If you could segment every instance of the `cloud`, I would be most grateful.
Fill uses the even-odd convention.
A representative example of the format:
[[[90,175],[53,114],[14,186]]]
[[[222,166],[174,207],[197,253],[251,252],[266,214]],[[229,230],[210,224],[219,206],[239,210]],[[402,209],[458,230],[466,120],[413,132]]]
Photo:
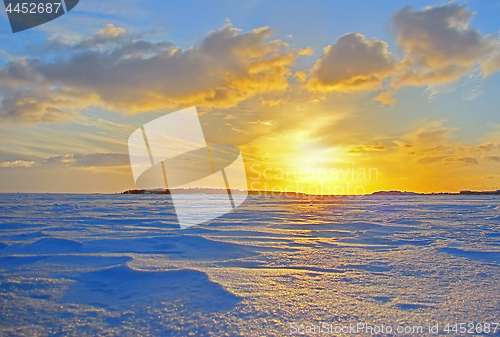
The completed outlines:
[[[21,167],[32,167],[36,164],[35,161],[28,161],[20,160],[16,160],[14,161],[8,161],[0,162],[0,168],[4,168]]]
[[[495,141],[489,141],[474,145],[454,142],[453,133],[455,128],[444,125],[444,121],[431,121],[409,132],[393,143],[397,144],[395,153],[402,156],[404,162],[408,160],[421,164],[462,165],[478,164],[491,165],[486,162],[500,162],[500,156],[497,155],[500,148],[500,144]]]
[[[383,105],[387,105],[394,106],[396,102],[396,100],[393,96],[393,93],[390,91],[380,93],[377,97],[376,95],[375,100],[380,102]]]
[[[286,102],[284,98],[276,99],[266,99],[262,97],[259,98],[259,99],[262,105],[268,106],[270,107],[274,107],[283,105]]]
[[[373,90],[381,87],[383,79],[394,71],[397,61],[396,57],[388,51],[388,46],[386,42],[376,39],[367,39],[361,34],[355,33],[345,35],[338,39],[336,43],[325,48],[323,54],[316,62],[311,71],[311,77],[306,85],[310,90],[329,91]]]
[[[444,6],[427,7],[419,11],[410,6],[397,10],[393,15],[390,22],[395,36],[397,48],[402,52],[402,59],[398,60],[388,49],[387,43],[378,39],[367,39],[362,34],[352,33],[342,36],[336,43],[325,48],[324,52],[311,69],[310,76],[305,85],[312,92],[351,92],[361,90],[377,90],[385,86],[386,90],[374,98],[384,105],[395,105],[393,91],[404,86],[437,86],[451,83],[478,69],[485,77],[500,70],[500,40],[492,34],[484,35],[468,25],[474,13],[468,11],[467,7],[450,3]],[[467,99],[473,99],[481,93],[476,90]],[[297,73],[298,80],[303,80],[305,74]]]
[[[495,143],[490,142],[488,143],[484,143],[471,147],[471,151],[478,152],[488,152],[493,150],[499,147],[499,145]]]
[[[456,158],[456,146],[450,141],[454,129],[444,125],[444,121],[437,120],[429,122],[417,127],[406,134],[396,141],[397,147],[401,154],[405,155],[410,155],[412,160],[418,163],[426,164],[435,163],[442,163],[449,158]]]
[[[93,36],[78,39],[74,41],[50,39],[46,42],[54,54],[42,58],[32,58],[16,59],[0,69],[0,95],[2,102],[0,109],[0,119],[15,122],[50,122],[63,119],[65,112],[86,106],[90,104],[131,113],[194,105],[206,108],[216,107],[225,108],[233,106],[256,95],[269,92],[281,92],[289,86],[288,80],[293,74],[290,68],[298,56],[311,54],[311,49],[295,50],[280,40],[269,41],[272,31],[268,26],[244,33],[228,24],[222,28],[209,34],[198,44],[183,50],[166,41],[150,42],[129,34],[123,29],[108,25]],[[28,114],[16,102],[8,99],[12,94],[36,105]],[[32,91],[33,86],[37,88],[37,92]]]
[[[500,71],[500,48],[498,48],[498,49],[494,55],[489,59],[482,63],[481,66],[483,72],[485,76],[488,76],[496,72]]]
[[[306,79],[307,78],[307,74],[302,71],[297,71],[297,73],[296,71],[294,75],[298,80],[300,82],[304,82]]]
[[[105,27],[97,32],[96,35],[100,36],[111,37],[117,37],[121,35],[125,34],[126,30],[125,29],[120,27],[116,27],[112,24],[107,24]]]
[[[75,100],[58,92],[52,92],[39,88],[31,88],[26,90],[3,90],[0,96],[3,98],[0,109],[0,122],[11,121],[24,124],[39,123],[61,123],[73,118],[78,114],[70,108],[77,106],[84,106],[87,104],[77,104]]]
[[[254,124],[260,124],[266,126],[271,126],[276,124],[277,123],[273,120],[268,120],[260,121],[262,120],[258,120],[256,121],[252,121],[249,123]]]
[[[490,58],[500,42],[491,35],[483,35],[475,29],[468,26],[474,13],[468,11],[466,6],[459,6],[453,2],[441,7],[427,7],[420,11],[415,11],[413,7],[408,6],[396,11],[392,18],[392,23],[396,37],[397,46],[406,54],[399,67],[400,73],[395,77],[394,86],[399,87],[405,85],[423,86],[434,84],[450,83],[469,73],[475,65]]]
[[[114,166],[126,166],[130,165],[129,157],[127,154],[115,153],[92,153],[90,154],[77,153],[73,154],[49,157],[45,160],[44,164],[49,165],[64,165],[78,167],[91,167]]]
[[[358,154],[368,151],[383,151],[387,150],[387,147],[383,144],[371,144],[367,145],[358,145],[348,150],[347,153]]]
[[[487,156],[483,158],[487,160],[489,161],[500,162],[500,156]]]
[[[298,55],[303,56],[311,56],[314,52],[314,50],[309,46],[303,49],[298,50]]]
[[[470,164],[478,164],[478,162],[476,158],[472,157],[457,157],[455,158],[445,158],[444,162],[447,164],[462,163],[467,165]]]
[[[77,167],[112,167],[129,166],[130,164],[129,155],[120,153],[75,153],[72,154],[53,156],[43,160],[32,161],[18,160],[0,162],[0,168],[17,167],[28,167],[52,165],[61,165]]]
[[[403,52],[401,61],[389,50],[386,42],[375,38],[369,39],[358,33],[350,33],[341,37],[333,44],[326,47],[311,69],[292,69],[298,57],[312,54],[312,48],[295,49],[285,42],[271,39],[272,28],[263,27],[244,32],[228,24],[218,30],[208,33],[201,41],[188,48],[182,49],[168,41],[150,41],[143,36],[109,24],[92,35],[61,38],[51,37],[35,50],[38,57],[26,57],[9,60],[0,70],[0,123],[59,123],[74,119],[82,108],[93,106],[130,113],[175,109],[195,105],[202,109],[233,107],[253,97],[259,97],[262,105],[281,106],[287,100],[280,97],[288,88],[297,89],[304,88],[318,96],[328,92],[353,92],[384,89],[375,99],[385,105],[395,105],[394,91],[403,86],[437,86],[455,81],[475,69],[486,76],[500,69],[500,41],[492,35],[484,35],[468,25],[473,15],[466,7],[451,3],[440,7],[427,7],[417,12],[413,7],[405,7],[395,12],[391,20],[398,48]],[[475,97],[481,92],[477,91],[469,99]],[[295,91],[297,97],[304,93]]]
[[[417,128],[404,137],[404,141],[402,143],[408,144],[417,149],[425,151],[438,150],[448,146],[454,128],[445,126],[443,120],[435,120],[427,123]]]

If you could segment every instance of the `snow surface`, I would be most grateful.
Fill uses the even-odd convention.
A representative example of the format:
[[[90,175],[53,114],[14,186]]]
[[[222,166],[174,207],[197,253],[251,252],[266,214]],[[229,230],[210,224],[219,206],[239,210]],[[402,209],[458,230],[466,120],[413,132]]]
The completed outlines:
[[[321,198],[250,196],[241,207],[207,224],[179,230],[172,205],[167,195],[106,195],[0,194],[0,335],[188,335],[290,335],[290,324],[345,324],[363,322],[368,324],[415,325],[500,321],[500,199],[496,196],[373,196],[349,198]]]

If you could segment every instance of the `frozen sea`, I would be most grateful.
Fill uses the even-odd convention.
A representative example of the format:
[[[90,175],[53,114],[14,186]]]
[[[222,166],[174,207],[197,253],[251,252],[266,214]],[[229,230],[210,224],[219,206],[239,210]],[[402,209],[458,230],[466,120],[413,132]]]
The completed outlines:
[[[329,198],[250,196],[239,208],[207,224],[180,230],[169,197],[161,195],[0,194],[0,335],[142,336],[229,335],[289,335],[325,324],[329,327],[363,324],[372,326],[411,327],[422,326],[425,336],[429,325],[439,324],[439,332],[444,333],[445,324],[451,324],[448,335],[457,335],[450,328],[456,323],[492,324],[488,335],[500,335],[500,326],[495,333],[492,325],[500,321],[500,196],[377,196]],[[480,329],[467,335],[479,335]],[[370,334],[361,329],[360,335]]]

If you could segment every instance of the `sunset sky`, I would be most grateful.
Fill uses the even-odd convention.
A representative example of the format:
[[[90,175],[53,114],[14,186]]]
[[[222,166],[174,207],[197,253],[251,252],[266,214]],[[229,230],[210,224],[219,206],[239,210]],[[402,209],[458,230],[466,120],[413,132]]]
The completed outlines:
[[[37,27],[13,35],[5,11],[0,17],[0,192],[118,192],[135,187],[128,159],[127,139],[140,126],[169,112],[196,105],[207,143],[238,145],[243,155],[251,188],[311,191],[311,186],[337,188],[336,193],[369,192],[394,189],[421,192],[500,189],[500,1],[427,2],[423,1],[185,1],[83,0],[67,15]],[[316,176],[322,169],[328,176]]]

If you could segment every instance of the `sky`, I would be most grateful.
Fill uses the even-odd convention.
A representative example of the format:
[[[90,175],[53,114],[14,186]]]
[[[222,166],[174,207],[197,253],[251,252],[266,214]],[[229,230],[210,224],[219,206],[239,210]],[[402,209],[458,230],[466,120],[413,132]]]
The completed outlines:
[[[362,194],[382,190],[400,190],[420,192],[449,192],[500,189],[500,1],[220,1],[165,1],[115,0],[105,1],[82,0],[72,11],[46,24],[13,34],[5,11],[0,16],[0,192],[114,193],[136,188],[129,161],[128,138],[133,132],[150,121],[180,109],[196,106],[207,144],[231,144],[239,147],[245,164],[249,188],[318,194]]]

